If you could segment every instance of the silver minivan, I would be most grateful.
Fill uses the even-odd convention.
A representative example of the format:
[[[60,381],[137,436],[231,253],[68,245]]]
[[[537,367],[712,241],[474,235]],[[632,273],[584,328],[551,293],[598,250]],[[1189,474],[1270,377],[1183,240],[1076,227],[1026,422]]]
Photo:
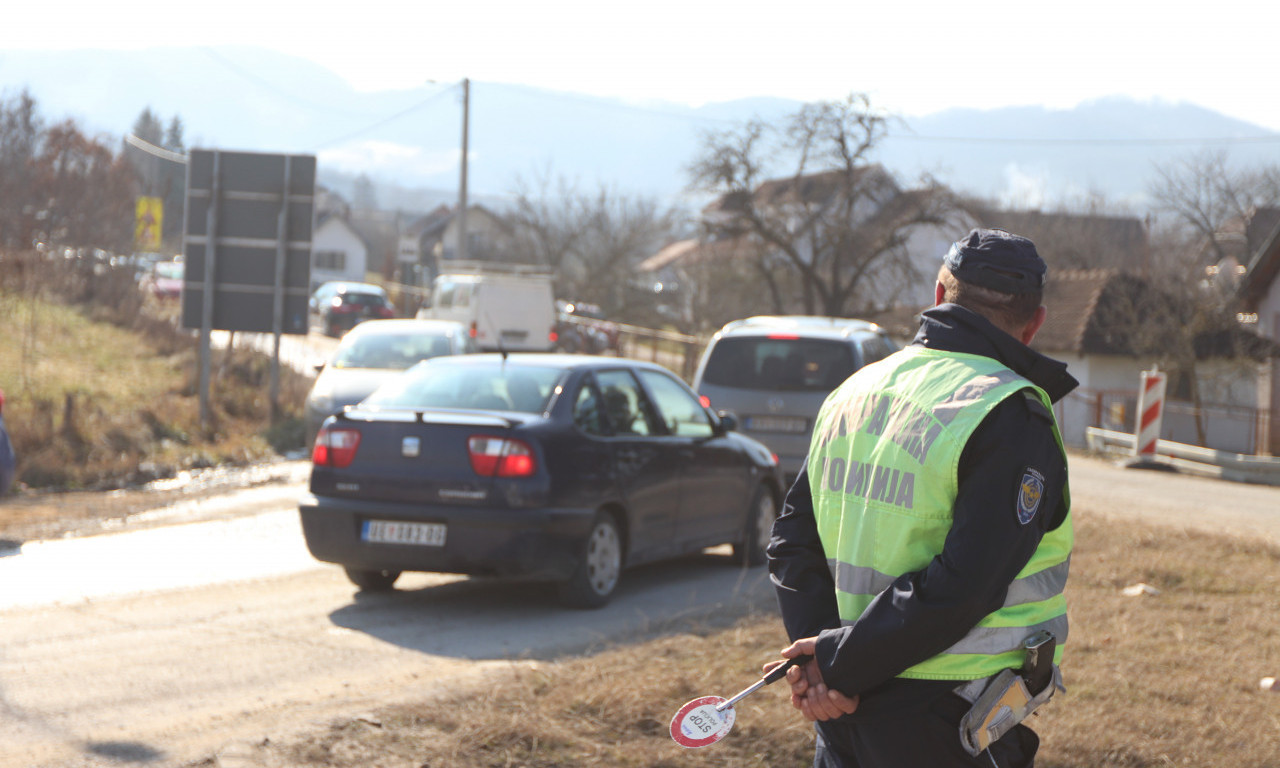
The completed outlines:
[[[860,367],[884,358],[899,348],[880,327],[872,323],[853,319],[809,316],[756,316],[726,324],[710,341],[699,362],[692,387],[712,409],[729,411],[737,415],[740,431],[767,445],[777,456],[788,485],[797,476],[807,456],[814,421],[826,396]]]

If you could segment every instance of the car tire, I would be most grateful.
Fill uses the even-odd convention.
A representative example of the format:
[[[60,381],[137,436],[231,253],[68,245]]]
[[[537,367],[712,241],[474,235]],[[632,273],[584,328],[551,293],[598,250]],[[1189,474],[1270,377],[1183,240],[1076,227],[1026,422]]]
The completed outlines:
[[[390,591],[402,572],[395,570],[379,570],[344,568],[349,580],[363,591],[374,592],[381,592]]]
[[[603,512],[598,514],[581,549],[581,562],[572,576],[559,586],[559,597],[564,606],[580,609],[594,609],[602,607],[607,603],[615,590],[620,577],[622,565],[622,538],[615,518],[611,513]]]
[[[769,541],[773,525],[777,517],[777,505],[773,494],[767,485],[762,484],[757,487],[747,511],[743,536],[740,542],[734,544],[733,548],[734,562],[747,568],[762,565],[767,561],[765,549]]]

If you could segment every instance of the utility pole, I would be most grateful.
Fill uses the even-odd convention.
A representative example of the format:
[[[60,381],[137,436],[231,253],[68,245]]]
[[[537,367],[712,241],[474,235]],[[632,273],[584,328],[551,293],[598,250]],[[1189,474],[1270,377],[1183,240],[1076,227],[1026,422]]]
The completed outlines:
[[[469,116],[469,79],[464,78],[462,82],[463,103],[462,116],[461,169],[459,192],[458,237],[457,259],[462,260],[467,259],[467,205],[468,154]]]

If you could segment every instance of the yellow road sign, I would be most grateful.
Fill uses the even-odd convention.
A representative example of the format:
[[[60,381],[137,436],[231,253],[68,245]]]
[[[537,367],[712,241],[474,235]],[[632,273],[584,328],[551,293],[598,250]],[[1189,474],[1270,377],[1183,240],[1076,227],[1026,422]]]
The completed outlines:
[[[163,218],[163,199],[159,197],[148,197],[144,196],[137,199],[135,225],[135,244],[141,250],[158,250],[160,246]]]

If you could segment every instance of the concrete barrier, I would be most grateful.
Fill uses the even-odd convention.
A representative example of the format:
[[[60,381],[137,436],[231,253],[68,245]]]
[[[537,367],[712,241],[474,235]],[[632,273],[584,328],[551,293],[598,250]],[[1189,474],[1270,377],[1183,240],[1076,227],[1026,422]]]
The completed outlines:
[[[1169,467],[1184,472],[1239,482],[1273,485],[1280,485],[1280,457],[1263,456],[1233,453],[1163,440],[1156,440],[1155,461],[1167,463]],[[1134,453],[1136,440],[1133,434],[1091,427],[1086,429],[1087,446],[1095,452],[1120,454],[1131,458]]]

